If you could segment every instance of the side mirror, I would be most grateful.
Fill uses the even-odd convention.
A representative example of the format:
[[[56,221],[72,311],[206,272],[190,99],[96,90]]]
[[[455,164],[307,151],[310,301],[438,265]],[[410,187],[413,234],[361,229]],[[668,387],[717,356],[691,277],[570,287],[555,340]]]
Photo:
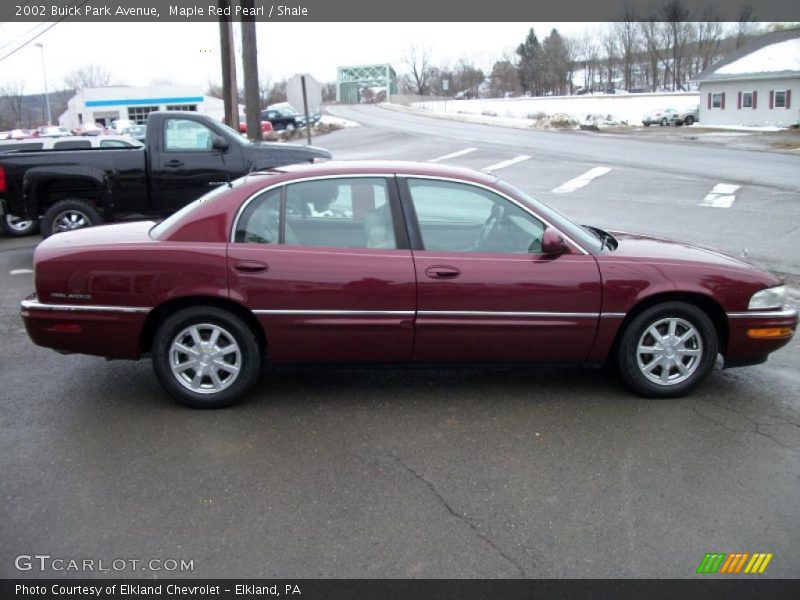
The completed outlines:
[[[221,136],[217,135],[212,138],[212,149],[217,151],[224,152],[229,149],[229,143]]]
[[[541,252],[546,255],[551,256],[556,256],[567,253],[569,252],[569,248],[562,235],[557,230],[547,227],[544,232],[541,243]]]

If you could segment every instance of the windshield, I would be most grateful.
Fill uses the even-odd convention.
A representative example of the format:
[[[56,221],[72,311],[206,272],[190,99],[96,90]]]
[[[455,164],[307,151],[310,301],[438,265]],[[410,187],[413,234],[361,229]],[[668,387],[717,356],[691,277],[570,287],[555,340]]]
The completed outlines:
[[[544,204],[538,200],[505,181],[498,179],[497,184],[498,188],[507,193],[522,199],[533,207],[552,225],[568,236],[585,249],[600,253],[602,245],[601,241],[596,234],[591,233],[581,226],[576,224],[560,212]]]

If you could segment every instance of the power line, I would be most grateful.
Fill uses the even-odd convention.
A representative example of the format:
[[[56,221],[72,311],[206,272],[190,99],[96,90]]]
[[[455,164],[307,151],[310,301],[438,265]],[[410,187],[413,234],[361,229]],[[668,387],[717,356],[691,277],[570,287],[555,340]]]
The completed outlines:
[[[0,62],[15,54],[22,49],[51,29],[56,25],[66,19],[68,15],[64,15],[53,22],[43,30],[41,31],[18,47],[2,56],[0,56]],[[81,7],[86,4],[89,0],[82,0],[80,3],[76,2],[71,6]],[[36,28],[34,27],[31,31]]]

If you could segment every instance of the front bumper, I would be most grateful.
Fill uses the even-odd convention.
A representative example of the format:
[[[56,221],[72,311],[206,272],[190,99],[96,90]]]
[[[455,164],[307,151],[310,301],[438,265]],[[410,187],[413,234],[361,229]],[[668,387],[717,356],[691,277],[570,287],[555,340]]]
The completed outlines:
[[[786,345],[791,339],[798,325],[798,311],[795,307],[786,306],[780,310],[760,311],[751,311],[728,313],[728,341],[725,356],[725,368],[764,363],[769,354]],[[753,338],[750,330],[764,330],[766,329],[788,329],[790,333],[781,337],[763,338]]]

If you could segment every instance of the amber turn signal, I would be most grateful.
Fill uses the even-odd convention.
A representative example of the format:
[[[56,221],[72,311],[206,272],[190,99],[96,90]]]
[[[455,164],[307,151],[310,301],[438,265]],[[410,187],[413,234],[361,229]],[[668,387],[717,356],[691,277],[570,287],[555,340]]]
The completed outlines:
[[[752,328],[748,329],[747,333],[750,338],[757,339],[765,339],[784,338],[792,336],[792,329],[788,327],[777,327],[775,328]]]

